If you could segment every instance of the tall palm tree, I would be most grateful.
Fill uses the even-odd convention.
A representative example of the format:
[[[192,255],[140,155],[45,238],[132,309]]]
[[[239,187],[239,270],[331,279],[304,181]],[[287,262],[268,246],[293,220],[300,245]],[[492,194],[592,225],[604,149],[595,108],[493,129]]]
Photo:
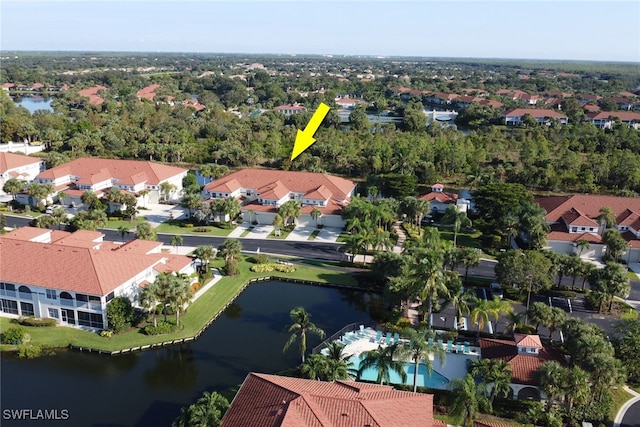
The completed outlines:
[[[295,307],[290,312],[290,317],[292,321],[288,328],[288,332],[293,332],[283,347],[283,353],[297,340],[299,340],[299,347],[302,360],[304,364],[307,345],[307,334],[313,334],[319,336],[322,340],[325,335],[324,331],[311,322],[311,315],[302,307]]]
[[[468,281],[469,268],[473,267],[477,267],[480,263],[480,253],[474,248],[467,247],[459,248],[460,254],[460,259],[462,264],[465,268],[465,285]]]
[[[579,251],[578,253],[578,257],[580,257],[584,250],[588,250],[590,247],[590,242],[585,239],[581,239],[576,242],[576,245]]]
[[[10,178],[3,184],[3,191],[12,195],[13,200],[16,200],[16,195],[23,190],[25,185],[26,185],[26,181],[19,180],[16,178]]]
[[[208,267],[210,262],[216,255],[216,249],[209,245],[198,246],[194,251],[194,254],[201,262],[203,272],[207,272],[209,269]]]
[[[121,237],[123,242],[124,242],[125,236],[129,234],[129,227],[128,227],[125,225],[120,225],[117,230],[117,232]]]
[[[377,380],[380,384],[390,384],[390,376],[391,370],[400,376],[403,384],[406,383],[407,375],[404,369],[404,362],[395,359],[396,354],[400,352],[400,343],[395,343],[384,347],[380,346],[376,349],[367,351],[363,353],[363,357],[358,368],[358,377],[360,377],[365,370],[372,368],[377,369],[378,373]]]
[[[565,392],[566,388],[566,384],[567,370],[556,361],[548,361],[543,363],[535,374],[539,384],[539,388],[544,392],[547,397],[547,411],[553,406],[554,402],[561,399]]]
[[[429,375],[431,375],[433,368],[433,363],[430,357],[438,358],[439,362],[444,365],[446,358],[446,353],[442,346],[434,342],[435,332],[431,329],[424,327],[417,330],[412,328],[406,328],[403,332],[403,336],[410,340],[404,346],[404,350],[414,363],[413,391],[417,393],[417,380],[420,361],[423,360]]]
[[[182,236],[178,235],[173,235],[170,241],[171,246],[173,246],[176,253],[177,253],[178,249],[178,246],[181,246],[184,242]]]
[[[467,227],[471,226],[471,221],[468,217],[466,212],[458,209],[458,206],[450,205],[446,210],[442,220],[446,224],[450,224],[453,226],[454,234],[454,246],[457,246],[457,235],[461,228],[462,227]]]
[[[310,213],[311,218],[316,222],[316,228],[318,227],[319,223],[319,219],[322,215],[322,212],[316,207],[314,207],[314,208]]]
[[[589,373],[585,371],[578,366],[573,366],[569,368],[567,379],[567,390],[565,402],[567,414],[571,414],[574,405],[585,405],[589,402],[592,393],[591,388],[591,379]]]
[[[193,292],[190,286],[189,278],[184,274],[175,274],[172,284],[170,306],[174,309],[176,316],[176,324],[179,325],[179,318],[181,310],[190,302],[193,296]]]
[[[219,426],[224,416],[230,405],[227,399],[216,392],[204,392],[204,394],[193,404],[186,408],[182,408],[180,416],[173,422],[172,427],[206,427]]]
[[[237,260],[241,253],[242,247],[241,242],[237,239],[226,239],[223,244],[219,247],[218,252],[219,256],[225,259],[225,261],[229,261],[230,259]]]
[[[141,303],[141,305],[152,313],[153,313],[153,318],[154,326],[157,327],[157,315],[156,308],[160,303],[160,295],[159,284],[157,280],[147,285],[141,290],[139,299]]]
[[[471,374],[467,374],[463,379],[458,379],[454,380],[450,383],[451,389],[456,393],[452,404],[450,408],[452,414],[462,418],[464,427],[469,427],[473,424],[473,419],[478,411],[481,401],[487,399],[480,394],[476,384]]]
[[[353,372],[353,364],[350,360],[351,356],[343,352],[344,346],[335,341],[327,345],[328,354],[327,355],[328,371],[327,376],[327,380],[332,381],[348,378],[350,372]]]

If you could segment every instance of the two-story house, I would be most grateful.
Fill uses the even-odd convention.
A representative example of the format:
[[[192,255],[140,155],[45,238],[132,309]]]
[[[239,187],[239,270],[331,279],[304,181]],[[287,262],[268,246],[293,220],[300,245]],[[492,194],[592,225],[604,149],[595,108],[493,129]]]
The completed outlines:
[[[326,226],[337,227],[344,227],[344,221],[341,216],[342,207],[348,204],[356,189],[356,184],[350,180],[326,174],[319,173],[258,169],[242,169],[210,183],[204,187],[204,198],[209,199],[233,197],[242,200],[243,221],[256,221],[260,224],[271,224],[280,206],[289,200],[298,200],[302,206],[302,214],[298,221],[301,224],[314,223],[311,217],[311,211],[318,209],[322,216],[321,223]]]
[[[42,159],[18,154],[10,153],[0,152],[0,194],[4,194],[2,188],[7,180],[14,178],[27,182],[30,182],[35,179],[37,175],[43,171],[45,167],[45,163]]]
[[[163,243],[138,240],[133,240],[125,244],[103,241],[103,233],[83,230],[72,233],[62,231],[25,227],[0,236],[0,313],[6,316],[33,316],[37,318],[54,318],[62,325],[98,329],[108,328],[106,313],[107,304],[116,297],[123,296],[129,298],[135,306],[139,305],[139,295],[142,287],[151,282],[162,272],[175,272],[190,275],[195,271],[192,259],[186,256],[162,253],[160,249]],[[28,268],[30,260],[37,264],[37,268]]]
[[[547,109],[529,109],[519,108],[503,112],[502,116],[506,125],[511,125],[515,126],[522,125],[524,117],[528,115],[532,117],[540,124],[549,125],[552,119],[558,120],[561,125],[568,125],[568,120],[567,116],[555,110]]]

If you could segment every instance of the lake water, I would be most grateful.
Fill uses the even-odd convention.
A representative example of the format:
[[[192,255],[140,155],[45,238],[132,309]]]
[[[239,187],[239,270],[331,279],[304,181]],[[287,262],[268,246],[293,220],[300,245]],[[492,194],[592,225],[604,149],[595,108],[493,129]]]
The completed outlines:
[[[53,109],[51,105],[52,98],[48,97],[34,96],[25,96],[23,97],[14,99],[14,104],[22,106],[28,110],[32,114],[37,110],[44,110],[48,111],[53,112]]]
[[[219,319],[214,322],[197,341],[185,345],[113,357],[60,349],[56,355],[29,360],[3,357],[1,361],[1,385],[2,409],[67,410],[70,418],[63,421],[12,421],[2,418],[2,426],[116,426],[169,426],[178,415],[181,407],[194,402],[204,391],[223,390],[241,383],[249,372],[274,373],[298,365],[300,358],[295,345],[283,355],[282,348],[289,335],[284,329],[290,321],[288,313],[293,307],[302,306],[312,315],[312,321],[330,335],[348,323],[370,321],[369,310],[378,296],[361,292],[278,282],[265,282],[249,286]],[[316,336],[309,336],[308,350],[321,342]]]

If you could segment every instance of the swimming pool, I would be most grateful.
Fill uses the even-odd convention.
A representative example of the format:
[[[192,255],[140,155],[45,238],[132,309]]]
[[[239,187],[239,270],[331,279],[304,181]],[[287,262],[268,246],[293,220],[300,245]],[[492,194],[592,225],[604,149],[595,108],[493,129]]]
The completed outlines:
[[[450,381],[445,377],[433,369],[430,375],[427,372],[427,366],[423,363],[418,364],[417,385],[421,387],[426,387],[436,389],[448,389]],[[404,369],[407,375],[407,380],[404,384],[409,385],[413,384],[415,369],[415,363],[404,362]],[[378,375],[377,369],[370,368],[363,371],[361,378],[362,380],[376,382]],[[390,371],[390,380],[392,384],[403,384],[400,376],[394,371]],[[361,355],[354,356],[348,360],[353,363],[354,369],[358,369],[360,362],[363,358]]]

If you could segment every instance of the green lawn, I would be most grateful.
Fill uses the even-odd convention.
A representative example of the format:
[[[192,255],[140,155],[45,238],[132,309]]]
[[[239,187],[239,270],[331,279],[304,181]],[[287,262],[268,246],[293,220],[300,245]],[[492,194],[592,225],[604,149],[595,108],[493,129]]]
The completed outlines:
[[[13,211],[9,212],[7,211],[3,211],[5,212],[0,212],[6,216],[26,217],[31,218],[36,218],[45,214],[38,211],[20,212]]]
[[[249,268],[252,264],[244,261],[239,263],[240,273],[234,277],[226,277],[222,279],[190,306],[185,314],[180,317],[182,330],[170,334],[158,336],[148,336],[136,329],[116,335],[111,338],[104,338],[95,333],[64,327],[49,328],[45,327],[25,327],[31,336],[31,343],[47,347],[66,347],[70,345],[85,347],[108,351],[112,351],[179,339],[193,336],[231,300],[236,296],[249,279],[267,276],[267,274],[250,272]],[[297,265],[297,270],[292,273],[281,273],[275,272],[268,274],[274,277],[294,278],[325,283],[353,286],[357,286],[357,282],[352,276],[333,269]],[[0,318],[0,331],[4,331],[12,325],[12,319]],[[211,263],[211,267],[221,267],[225,261],[218,259]],[[0,349],[7,350],[9,346],[1,345]]]
[[[137,224],[145,221],[145,217],[137,217],[135,221],[125,220],[120,219],[108,220],[104,228],[109,229],[117,230],[122,226],[127,227],[130,231],[130,233],[134,233],[134,229],[137,225]]]
[[[315,240],[315,239],[318,235],[320,232],[320,230],[314,230],[310,236],[309,236],[308,240]]]
[[[253,227],[249,227],[248,229],[243,232],[240,236],[241,237],[246,237],[253,229]]]
[[[470,233],[461,231],[457,233],[457,246],[463,246],[477,248],[481,248],[481,244],[480,240],[481,232],[477,231]],[[438,230],[440,231],[440,235],[442,239],[452,241],[454,240],[454,233],[451,227],[437,226]]]
[[[275,239],[282,240],[286,239],[290,233],[291,232],[284,229],[280,229],[280,235],[278,236],[275,235],[276,231],[275,229],[266,237],[270,239]]]
[[[346,240],[350,235],[350,233],[348,232],[341,232],[336,241],[338,243],[344,243]]]
[[[610,416],[610,420],[613,422],[617,413],[622,406],[625,402],[633,397],[632,395],[621,388],[612,388],[611,391],[613,399],[613,403]]]
[[[226,228],[226,226],[211,225],[203,226],[184,227],[185,222],[178,220],[170,220],[159,225],[155,230],[157,233],[176,234],[193,234],[198,235],[221,236],[227,236],[232,230],[232,228]],[[209,230],[206,232],[198,232],[194,230],[199,228],[205,228]]]

